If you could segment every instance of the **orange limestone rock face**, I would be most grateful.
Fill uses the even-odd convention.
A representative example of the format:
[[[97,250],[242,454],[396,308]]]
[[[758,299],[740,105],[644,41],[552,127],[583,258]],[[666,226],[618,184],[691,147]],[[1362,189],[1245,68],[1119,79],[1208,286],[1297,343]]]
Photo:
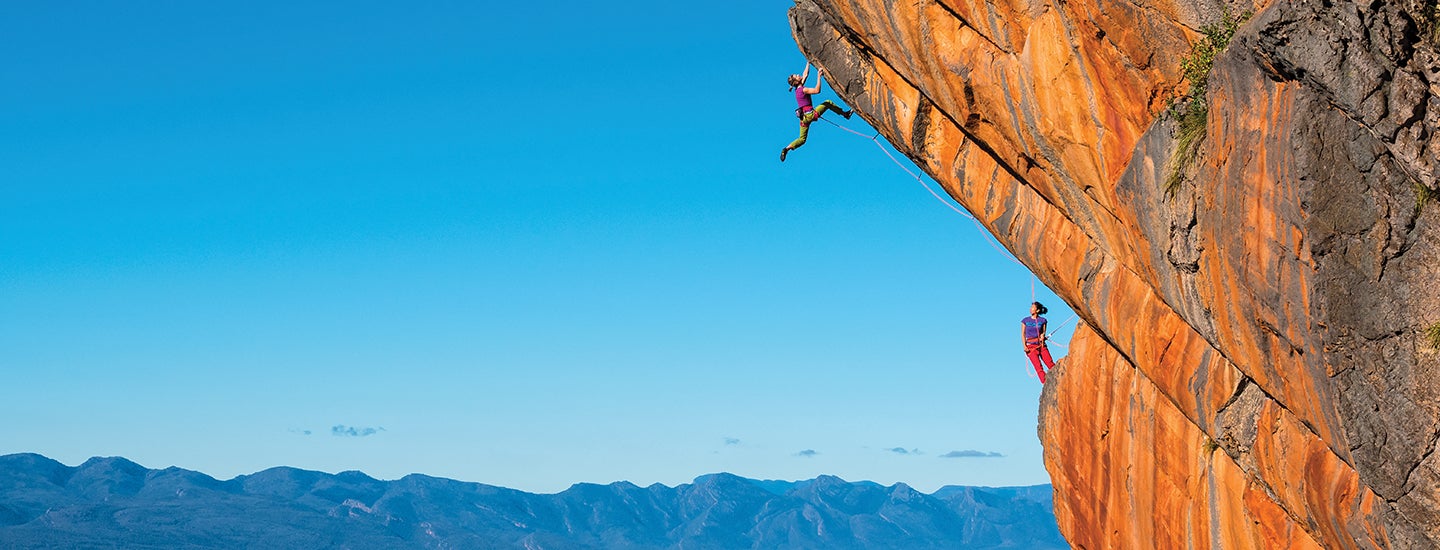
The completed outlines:
[[[1293,518],[1213,440],[1166,399],[1161,391],[1093,331],[1081,328],[1071,342],[1071,354],[1047,386],[1044,399],[1055,410],[1075,411],[1065,415],[1043,414],[1040,433],[1057,495],[1087,495],[1086,499],[1068,498],[1055,500],[1061,528],[1078,548],[1320,548],[1316,538],[1308,533],[1305,525]],[[1055,453],[1048,450],[1074,447],[1079,440],[1092,448],[1090,453]]]
[[[1424,5],[1276,0],[1272,2],[1008,2],[1004,0],[799,0],[789,13],[795,37],[806,57],[829,72],[835,92],[948,191],[1087,323],[1041,398],[1041,432],[1063,533],[1076,547],[1237,548],[1428,548],[1440,545],[1440,353],[1428,335],[1440,329],[1440,196],[1435,167],[1440,144],[1440,62],[1434,12]],[[1176,188],[1163,186],[1176,145],[1176,124],[1164,108],[1182,86],[1180,65],[1202,28],[1226,12],[1253,11],[1209,72],[1204,139]]]

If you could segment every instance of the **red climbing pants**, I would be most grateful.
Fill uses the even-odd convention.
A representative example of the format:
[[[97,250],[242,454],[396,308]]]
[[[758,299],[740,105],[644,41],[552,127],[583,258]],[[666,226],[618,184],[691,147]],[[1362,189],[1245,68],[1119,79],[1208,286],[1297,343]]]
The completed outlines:
[[[1041,344],[1037,345],[1026,345],[1026,354],[1034,367],[1039,378],[1043,385],[1045,381],[1045,376],[1046,370],[1053,369],[1054,363],[1047,346]],[[1044,369],[1041,365],[1043,359]]]

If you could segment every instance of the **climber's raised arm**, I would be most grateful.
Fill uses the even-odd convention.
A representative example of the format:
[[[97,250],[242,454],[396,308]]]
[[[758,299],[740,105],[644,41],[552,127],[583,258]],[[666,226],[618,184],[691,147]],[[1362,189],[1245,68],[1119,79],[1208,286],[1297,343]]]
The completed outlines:
[[[805,93],[814,95],[820,93],[822,84],[825,76],[823,70],[819,70],[817,77],[817,82],[815,86],[811,88],[805,88]]]
[[[794,112],[800,120],[800,134],[798,138],[782,149],[780,157],[782,162],[786,159],[788,153],[804,144],[807,138],[809,126],[825,112],[833,109],[846,119],[850,118],[854,112],[842,108],[830,100],[825,100],[818,106],[813,106],[811,96],[820,92],[820,85],[818,81],[815,87],[804,86],[811,66],[808,62],[803,74],[792,74],[787,77],[787,83],[795,96],[797,107]],[[824,70],[817,70],[820,74],[818,80],[823,80]]]

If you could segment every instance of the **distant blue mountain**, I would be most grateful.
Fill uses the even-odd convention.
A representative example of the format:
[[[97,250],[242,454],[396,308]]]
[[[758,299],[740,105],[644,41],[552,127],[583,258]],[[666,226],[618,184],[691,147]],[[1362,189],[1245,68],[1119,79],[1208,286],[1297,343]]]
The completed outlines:
[[[658,484],[642,488],[630,483],[578,484],[558,494],[534,494],[493,486],[411,474],[394,482],[376,480],[356,471],[331,474],[280,467],[224,481],[183,469],[150,470],[122,458],[95,458],[72,468],[37,454],[0,455],[0,548],[318,548],[375,549],[411,548],[556,549],[726,549],[749,548],[842,549],[1067,548],[1055,524],[1050,486],[995,488],[949,486],[927,495],[902,484],[851,483],[831,476],[796,482],[751,480],[728,474],[711,474],[673,488]]]

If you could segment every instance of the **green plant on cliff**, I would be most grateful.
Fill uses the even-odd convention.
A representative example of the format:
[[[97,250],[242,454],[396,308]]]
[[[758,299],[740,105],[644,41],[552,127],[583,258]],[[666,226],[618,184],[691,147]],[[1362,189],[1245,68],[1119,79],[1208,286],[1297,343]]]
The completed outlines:
[[[1440,190],[1434,190],[1417,181],[1413,184],[1416,194],[1416,199],[1414,212],[1417,217],[1429,201],[1440,200]]]
[[[1416,24],[1421,41],[1440,48],[1440,0],[1403,0],[1402,5],[1404,10],[1409,14]]]
[[[1190,52],[1182,58],[1180,67],[1184,81],[1188,83],[1187,92],[1170,105],[1170,114],[1175,117],[1177,144],[1169,163],[1169,169],[1163,185],[1168,195],[1173,195],[1178,188],[1186,171],[1198,155],[1199,147],[1205,138],[1208,119],[1208,107],[1206,97],[1209,76],[1216,57],[1224,50],[1242,23],[1250,17],[1249,11],[1236,16],[1227,10],[1218,21],[1201,27],[1201,38],[1191,45]]]
[[[1198,155],[1199,146],[1206,136],[1206,125],[1208,121],[1208,111],[1203,98],[1194,99],[1177,106],[1174,111],[1177,127],[1176,133],[1177,141],[1176,148],[1170,161],[1168,174],[1163,185],[1168,195],[1172,195],[1177,191],[1186,171]]]
[[[1432,349],[1440,350],[1440,321],[1428,327],[1425,331],[1424,338]]]

